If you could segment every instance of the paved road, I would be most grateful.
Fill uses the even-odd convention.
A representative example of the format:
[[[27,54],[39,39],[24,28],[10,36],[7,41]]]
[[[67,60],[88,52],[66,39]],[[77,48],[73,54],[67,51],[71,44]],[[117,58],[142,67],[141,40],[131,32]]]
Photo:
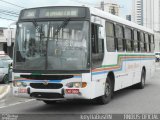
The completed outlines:
[[[84,114],[97,113],[104,114],[113,113],[111,114],[118,113],[160,113],[160,66],[156,71],[155,75],[150,82],[147,82],[145,89],[141,90],[132,88],[129,88],[116,92],[114,97],[110,103],[106,105],[98,105],[94,104],[89,101],[82,101],[66,102],[62,102],[58,103],[55,105],[47,105],[43,102],[34,100],[18,99],[10,95],[8,95],[7,99],[6,97],[5,106],[3,104],[0,108],[0,113],[4,113],[25,114],[30,114],[28,113],[37,114]]]

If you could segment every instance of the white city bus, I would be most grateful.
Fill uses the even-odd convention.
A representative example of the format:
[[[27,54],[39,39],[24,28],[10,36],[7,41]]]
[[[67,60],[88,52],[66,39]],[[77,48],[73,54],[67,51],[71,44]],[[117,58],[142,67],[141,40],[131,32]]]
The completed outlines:
[[[61,100],[78,99],[88,99],[97,101],[100,104],[105,104],[109,102],[113,96],[113,92],[136,84],[138,88],[144,88],[146,80],[149,80],[155,70],[154,43],[154,35],[153,31],[126,20],[94,8],[79,6],[55,6],[53,7],[45,7],[26,9],[21,11],[17,24],[17,28],[14,52],[13,76],[13,92],[16,97],[23,97],[32,98],[43,101],[48,104],[51,104]]]

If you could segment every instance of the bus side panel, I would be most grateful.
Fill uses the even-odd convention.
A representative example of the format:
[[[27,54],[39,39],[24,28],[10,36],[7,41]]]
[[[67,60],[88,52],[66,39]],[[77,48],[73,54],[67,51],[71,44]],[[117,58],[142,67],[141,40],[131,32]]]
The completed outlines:
[[[114,87],[114,91],[116,91],[122,88],[122,82],[124,78],[125,80],[125,75],[124,77],[125,71],[125,62],[122,63],[122,62],[119,57],[120,57],[117,52],[107,52],[106,50],[106,54],[104,58],[103,66],[105,66],[107,70],[108,74],[109,72],[113,72],[114,73],[115,81]]]
[[[130,66],[133,72],[133,78],[132,85],[136,84],[140,82],[141,74],[141,54],[139,53],[134,54],[136,53],[133,54],[136,55],[132,57],[136,57],[131,59],[133,59],[132,64],[131,66]]]

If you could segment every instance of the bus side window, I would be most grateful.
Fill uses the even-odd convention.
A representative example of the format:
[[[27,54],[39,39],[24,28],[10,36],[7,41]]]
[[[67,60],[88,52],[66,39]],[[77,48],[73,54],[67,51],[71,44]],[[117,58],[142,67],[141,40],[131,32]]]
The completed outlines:
[[[101,67],[102,65],[103,60],[104,56],[104,40],[105,39],[101,38],[100,33],[101,35],[101,31],[100,27],[102,27],[102,26],[95,24],[92,23],[91,28],[91,34],[92,48],[92,68],[94,68]]]
[[[134,36],[133,34],[134,38],[134,51],[137,52],[138,52],[138,34],[136,30],[134,30]]]
[[[145,44],[144,33],[142,31],[140,34],[141,46],[141,52],[145,52]]]
[[[149,36],[146,32],[145,37],[145,48],[146,52],[149,52]]]
[[[110,52],[115,52],[116,50],[115,38],[115,34],[114,30],[115,32],[114,28],[114,24],[110,22],[106,21],[106,37],[107,51]]]
[[[120,52],[124,51],[125,48],[124,47],[123,34],[124,34],[123,31],[123,27],[119,25],[117,25],[115,26],[116,38],[118,43],[117,48],[118,46],[117,50]]]
[[[132,40],[131,42],[132,36],[132,30],[130,28],[126,27],[125,28],[125,33],[126,45],[127,51],[130,52],[132,51]]]
[[[151,46],[151,52],[154,52],[155,48],[155,44],[154,37],[155,36],[151,35],[151,44],[150,42]]]
[[[138,42],[138,51],[140,52],[141,51],[141,47],[140,36],[140,31],[137,32]]]

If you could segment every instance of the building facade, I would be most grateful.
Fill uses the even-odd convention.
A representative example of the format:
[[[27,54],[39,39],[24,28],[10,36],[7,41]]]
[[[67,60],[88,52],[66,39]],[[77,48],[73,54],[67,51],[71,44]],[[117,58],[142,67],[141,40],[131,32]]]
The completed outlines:
[[[155,31],[160,31],[160,0],[143,0],[143,17],[144,15],[143,20],[144,25],[143,23],[143,25],[149,28],[154,30]]]
[[[138,24],[142,25],[146,27],[155,30],[153,31],[158,31],[159,33],[160,29],[160,0],[132,0],[132,21]]]
[[[154,30],[155,34],[155,51],[160,51],[160,0],[132,0],[132,21],[136,23],[144,26],[153,30]]]
[[[101,9],[106,12],[108,12],[114,15],[119,16],[119,12],[120,14],[119,10],[120,8],[118,4],[115,0],[104,0],[106,1],[102,1],[101,4],[100,9]]]
[[[13,49],[15,37],[15,29],[11,29],[12,43],[10,47],[7,46],[7,40],[8,32],[8,28],[6,28],[0,27],[0,51],[3,51],[11,57],[13,56]]]
[[[132,0],[132,18],[131,18],[133,22],[134,22],[140,25],[143,25],[143,0]]]

